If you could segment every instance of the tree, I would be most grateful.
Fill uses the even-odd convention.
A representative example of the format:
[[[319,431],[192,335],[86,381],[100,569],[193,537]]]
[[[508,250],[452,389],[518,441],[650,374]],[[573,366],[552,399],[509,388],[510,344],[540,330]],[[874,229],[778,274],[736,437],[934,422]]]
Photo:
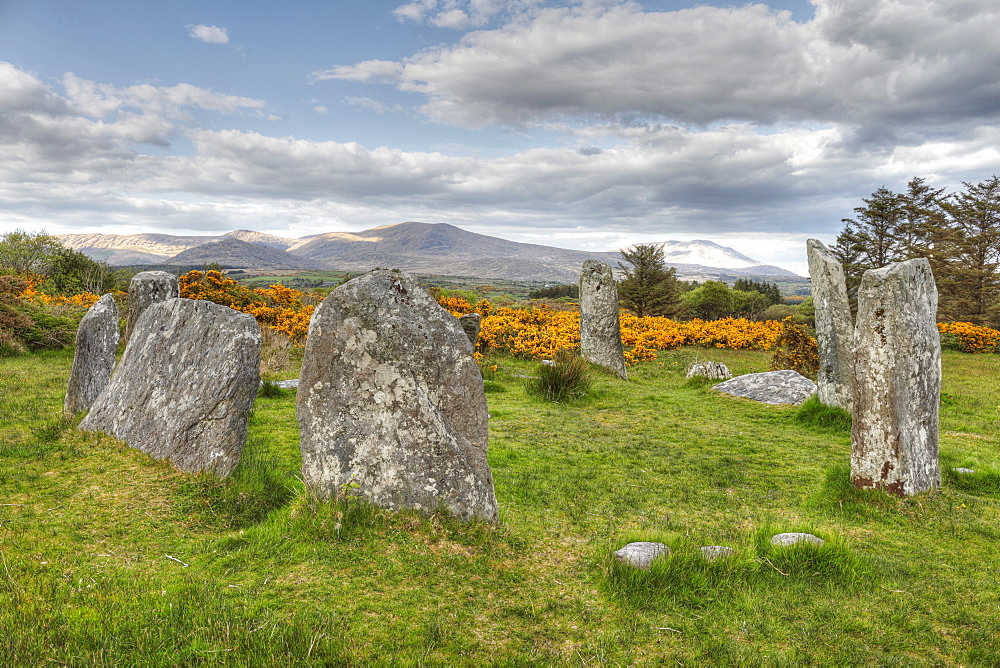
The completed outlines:
[[[852,310],[856,309],[855,301],[862,274],[869,269],[882,267],[894,261],[902,259],[898,239],[901,224],[905,219],[905,200],[903,196],[881,187],[869,198],[863,199],[865,206],[854,209],[856,219],[841,219],[845,226],[832,250],[843,266]]]
[[[735,305],[734,295],[725,283],[717,281],[706,281],[705,283],[684,295],[684,308],[691,316],[707,320],[715,320],[732,315]]]
[[[85,290],[99,293],[119,287],[123,280],[127,280],[122,273],[113,270],[104,263],[96,262],[82,253],[63,246],[56,238],[42,233],[30,233],[20,230],[0,236],[0,274],[23,276],[34,274],[45,277],[39,288],[49,294],[74,295]]]
[[[736,281],[733,286],[733,291],[756,292],[767,298],[767,305],[778,304],[782,303],[782,297],[779,289],[776,283],[769,283],[765,281],[759,281],[752,279],[741,278]]]
[[[661,244],[640,244],[621,251],[622,255],[628,266],[619,263],[618,267],[626,277],[617,284],[620,305],[640,317],[647,316],[673,316],[679,308],[681,288],[675,274],[675,268],[666,268],[664,251]]]
[[[956,234],[952,237],[952,246],[948,249],[954,259],[951,265],[951,279],[944,289],[953,309],[948,315],[955,319],[967,320],[980,325],[996,324],[1000,316],[1000,179],[995,175],[978,184],[964,183],[965,189],[943,203]]]
[[[23,230],[17,230],[2,236],[0,240],[0,273],[10,275],[21,276],[29,274],[48,275],[52,259],[63,246],[55,238],[43,233],[30,233]]]

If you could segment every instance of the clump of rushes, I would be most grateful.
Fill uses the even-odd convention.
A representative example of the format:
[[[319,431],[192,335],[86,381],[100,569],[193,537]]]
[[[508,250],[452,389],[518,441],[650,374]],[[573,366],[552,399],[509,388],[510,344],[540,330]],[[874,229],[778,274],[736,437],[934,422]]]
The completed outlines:
[[[540,365],[537,369],[537,377],[529,379],[527,385],[528,393],[532,396],[554,402],[565,402],[579,399],[586,395],[591,386],[590,372],[588,363],[579,356],[570,350],[563,349],[556,352],[552,363]]]

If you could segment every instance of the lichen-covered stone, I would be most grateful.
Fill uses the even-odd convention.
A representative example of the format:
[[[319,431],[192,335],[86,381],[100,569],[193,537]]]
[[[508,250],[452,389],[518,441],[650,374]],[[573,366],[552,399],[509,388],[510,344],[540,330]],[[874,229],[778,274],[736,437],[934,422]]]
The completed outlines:
[[[713,389],[731,395],[769,404],[801,404],[810,396],[816,392],[816,384],[792,369],[766,372],[749,374],[736,377],[714,386]]]
[[[125,338],[126,344],[131,340],[132,333],[141,315],[153,304],[179,297],[179,281],[175,275],[162,271],[147,271],[138,273],[131,279],[129,288]]]
[[[457,320],[441,308],[410,275],[381,270],[354,279],[334,290],[314,313],[310,325],[297,396],[297,412],[301,434],[303,481],[320,498],[330,499],[357,483],[354,492],[377,505],[393,509],[409,508],[428,512],[443,507],[461,519],[497,520],[497,509],[491,471],[487,462],[487,410],[482,376],[474,360],[472,346]]]
[[[621,338],[618,294],[611,267],[607,264],[596,260],[586,260],[583,265],[580,280],[580,330],[581,354],[584,359],[607,369],[624,379],[628,379]]]
[[[722,380],[730,379],[732,376],[728,368],[724,363],[712,361],[694,363],[688,367],[686,374],[686,378],[703,377],[711,379]]]
[[[476,348],[481,327],[481,315],[477,313],[463,314],[459,319],[460,324],[470,341],[474,349]]]
[[[809,270],[812,283],[812,295],[815,308],[815,325],[820,363],[817,378],[819,400],[824,404],[852,411],[854,391],[854,325],[852,321],[843,268],[835,256],[819,240],[811,239],[807,241]]]
[[[64,411],[68,414],[88,410],[101,391],[107,386],[115,364],[116,349],[119,341],[119,311],[111,294],[105,294],[89,309],[81,321],[77,330],[74,360],[68,383],[64,404]]]
[[[221,476],[228,475],[238,462],[247,437],[249,413],[260,383],[259,372],[261,340],[260,329],[253,317],[205,300],[174,299],[150,305],[136,324],[131,341],[111,379],[79,427],[85,430],[106,432],[159,459],[168,458],[183,472],[211,471]]]
[[[880,488],[897,495],[912,495],[940,486],[941,476],[938,459],[938,411],[940,399],[941,371],[940,337],[936,325],[937,291],[929,263],[926,259],[920,258],[864,272],[858,295],[858,309],[855,339],[855,396],[852,435],[851,472],[853,485],[862,488]]]
[[[644,570],[650,570],[652,564],[655,559],[670,555],[669,547],[662,543],[641,541],[627,544],[612,554],[617,560],[630,566]]]
[[[826,541],[812,534],[799,532],[790,532],[773,535],[770,541],[773,546],[785,547],[803,543],[813,544],[819,546],[823,545]]]

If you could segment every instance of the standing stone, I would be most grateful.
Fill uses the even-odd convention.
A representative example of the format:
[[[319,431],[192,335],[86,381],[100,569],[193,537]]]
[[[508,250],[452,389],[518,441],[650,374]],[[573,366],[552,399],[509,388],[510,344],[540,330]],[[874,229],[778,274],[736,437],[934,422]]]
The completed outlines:
[[[481,315],[477,313],[471,313],[460,316],[459,320],[460,324],[470,341],[474,350],[477,344],[479,334],[481,327]]]
[[[146,309],[153,304],[179,297],[179,281],[175,275],[163,271],[148,271],[138,273],[131,279],[128,296],[128,311],[126,324],[125,343],[129,342],[137,322]]]
[[[469,340],[456,319],[439,306],[411,276],[395,271],[378,270],[352,280],[333,291],[316,310],[310,323],[297,399],[304,483],[319,497],[328,500],[351,489],[375,505],[392,509],[407,508],[430,512],[442,507],[462,519],[497,520],[497,508],[491,471],[487,462],[487,410],[482,378]]]
[[[938,458],[938,410],[940,398],[941,370],[940,340],[936,325],[937,291],[928,260],[920,258],[864,272],[859,292],[855,343],[856,361],[854,416],[852,435],[851,473],[853,485],[862,488],[879,488],[900,496],[916,494],[940,486],[941,480]]]
[[[596,260],[586,260],[583,265],[580,281],[580,335],[582,356],[589,361],[607,369],[624,379],[628,379],[622,345],[619,318],[619,301],[611,267],[607,264]]]
[[[809,269],[812,285],[812,294],[815,307],[815,325],[820,363],[817,378],[819,400],[824,404],[852,411],[854,392],[854,329],[849,305],[844,271],[836,257],[819,240],[811,239],[807,241]]]
[[[99,394],[108,384],[115,362],[116,349],[119,339],[119,311],[111,294],[105,294],[88,310],[79,325],[76,337],[75,353],[64,402],[64,413],[71,414],[89,409]]]
[[[97,399],[79,428],[90,431],[104,431],[159,459],[168,458],[183,472],[211,471],[221,476],[228,475],[238,462],[247,437],[249,414],[260,382],[259,373],[261,341],[260,329],[253,317],[205,300],[174,299],[150,305],[136,324],[132,338],[108,386]]]

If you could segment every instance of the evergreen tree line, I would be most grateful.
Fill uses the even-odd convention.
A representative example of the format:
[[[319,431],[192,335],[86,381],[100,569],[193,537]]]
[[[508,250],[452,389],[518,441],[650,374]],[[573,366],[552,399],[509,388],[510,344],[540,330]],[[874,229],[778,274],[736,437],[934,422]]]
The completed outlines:
[[[922,178],[912,178],[905,192],[897,193],[882,187],[863,200],[865,205],[854,209],[855,217],[843,219],[844,227],[832,251],[844,266],[852,308],[856,310],[856,297],[862,274],[867,270],[914,258],[928,258],[939,292],[938,321],[965,321],[996,328],[1000,325],[1000,179],[994,175],[978,183],[963,182],[963,188],[953,194],[932,186]]]

